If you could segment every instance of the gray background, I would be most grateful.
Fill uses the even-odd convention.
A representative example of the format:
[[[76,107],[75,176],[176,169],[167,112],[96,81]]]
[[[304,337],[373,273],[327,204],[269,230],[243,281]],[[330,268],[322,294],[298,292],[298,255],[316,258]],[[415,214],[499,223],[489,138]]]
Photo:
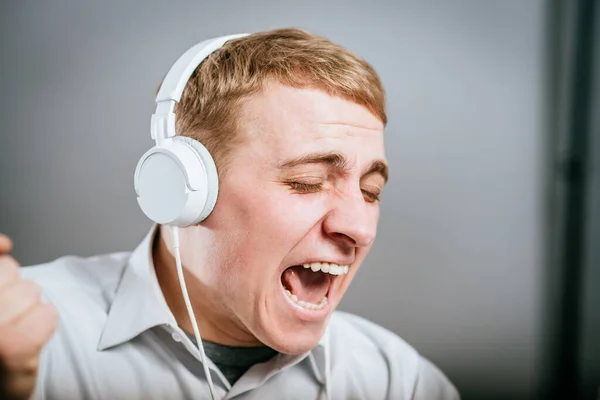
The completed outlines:
[[[519,1],[281,1],[277,0],[202,2],[163,1],[93,2],[73,1],[3,2],[0,11],[1,64],[0,229],[15,240],[14,254],[23,265],[38,263],[66,254],[90,255],[133,248],[151,226],[139,210],[132,189],[132,173],[138,158],[150,146],[149,123],[156,87],[174,60],[190,46],[210,36],[288,26],[300,27],[326,36],[363,56],[379,71],[388,92],[390,122],[385,136],[391,169],[390,183],[384,194],[379,237],[372,252],[340,307],[367,317],[396,332],[441,367],[467,398],[532,398],[541,378],[541,367],[548,334],[544,329],[545,271],[544,267],[545,195],[547,132],[545,108],[547,91],[547,2],[541,0]]]

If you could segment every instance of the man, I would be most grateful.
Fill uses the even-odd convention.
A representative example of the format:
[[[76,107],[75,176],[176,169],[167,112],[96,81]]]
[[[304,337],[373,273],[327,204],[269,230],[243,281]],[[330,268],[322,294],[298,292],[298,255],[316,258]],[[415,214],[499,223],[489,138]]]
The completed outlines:
[[[384,90],[375,71],[365,61],[326,39],[299,30],[279,29],[232,40],[209,56],[193,73],[176,108],[178,134],[198,139],[211,153],[219,172],[219,195],[213,211],[203,222],[180,230],[181,257],[189,296],[206,352],[218,399],[458,399],[458,393],[444,375],[396,335],[362,318],[335,309],[374,242],[379,216],[379,198],[388,175],[382,132],[387,121]],[[64,257],[44,265],[20,269],[9,255],[10,239],[0,238],[0,321],[1,399],[167,399],[208,398],[208,388],[178,280],[169,226],[155,225],[133,253],[117,253],[88,258]]]

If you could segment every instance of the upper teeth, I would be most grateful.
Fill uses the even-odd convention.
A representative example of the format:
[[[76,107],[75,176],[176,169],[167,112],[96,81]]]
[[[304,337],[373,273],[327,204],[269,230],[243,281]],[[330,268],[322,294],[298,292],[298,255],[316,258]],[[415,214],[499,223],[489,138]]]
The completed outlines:
[[[303,268],[309,268],[315,272],[319,271],[319,270],[332,275],[340,275],[347,274],[349,269],[349,265],[340,265],[332,263],[320,262],[316,262],[312,263],[307,263],[303,264]]]

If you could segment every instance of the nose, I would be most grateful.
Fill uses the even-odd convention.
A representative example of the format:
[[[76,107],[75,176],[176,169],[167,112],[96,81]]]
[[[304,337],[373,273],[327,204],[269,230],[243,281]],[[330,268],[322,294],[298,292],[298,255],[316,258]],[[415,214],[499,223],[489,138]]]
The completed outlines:
[[[379,210],[377,205],[366,202],[361,194],[340,198],[324,220],[323,227],[325,234],[337,242],[349,248],[354,247],[365,247],[371,245],[375,238],[376,234],[379,215]]]

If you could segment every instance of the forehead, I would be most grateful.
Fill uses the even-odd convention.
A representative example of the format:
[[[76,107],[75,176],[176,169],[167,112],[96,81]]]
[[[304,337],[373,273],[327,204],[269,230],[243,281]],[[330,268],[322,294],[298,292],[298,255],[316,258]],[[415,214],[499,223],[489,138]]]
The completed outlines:
[[[266,153],[269,158],[276,159],[297,155],[304,152],[325,151],[334,151],[341,152],[351,159],[368,162],[372,158],[384,159],[383,123],[363,106],[337,97],[333,97],[322,91],[314,89],[299,89],[277,84],[269,84],[264,91],[251,97],[244,105],[240,122],[240,127],[248,136],[250,147],[256,152]]]

